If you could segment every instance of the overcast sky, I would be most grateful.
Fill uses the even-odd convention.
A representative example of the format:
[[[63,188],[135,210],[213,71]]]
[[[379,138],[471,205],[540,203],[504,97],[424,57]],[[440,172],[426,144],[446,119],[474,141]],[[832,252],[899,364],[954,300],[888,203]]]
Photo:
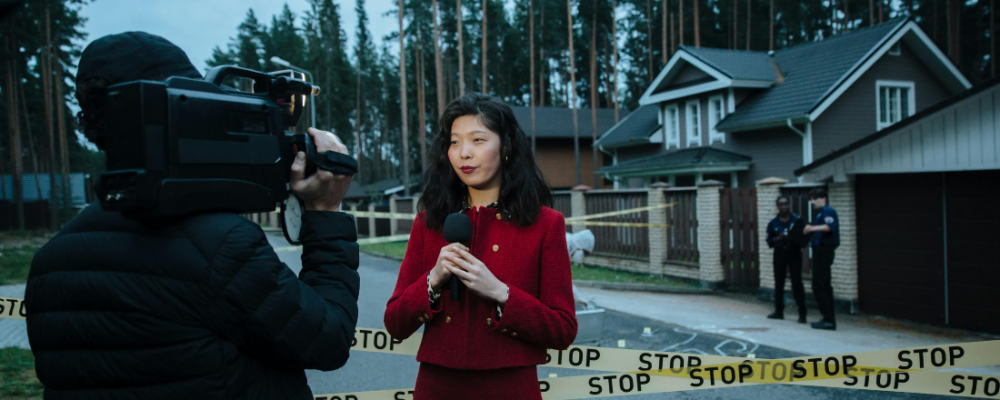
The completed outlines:
[[[223,46],[235,36],[237,27],[244,18],[248,9],[252,7],[260,22],[270,25],[272,15],[280,13],[285,2],[276,0],[95,0],[81,8],[81,14],[88,19],[82,30],[89,34],[82,47],[101,36],[128,31],[139,30],[162,36],[177,45],[187,53],[194,66],[203,72],[207,67],[205,61],[210,57],[212,49],[217,45]],[[377,46],[381,42],[381,38],[398,27],[398,19],[391,17],[383,17],[382,14],[395,8],[395,0],[366,0],[366,7],[374,40]],[[334,0],[339,5],[343,28],[349,40],[350,48],[353,48],[357,17],[354,1]],[[290,8],[295,13],[297,24],[301,24],[301,20],[310,6],[306,0],[286,0]]]

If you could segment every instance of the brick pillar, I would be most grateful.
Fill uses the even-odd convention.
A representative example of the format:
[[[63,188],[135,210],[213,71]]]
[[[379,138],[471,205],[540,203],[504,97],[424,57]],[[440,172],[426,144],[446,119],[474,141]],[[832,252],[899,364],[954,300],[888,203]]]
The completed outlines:
[[[758,247],[760,264],[759,268],[760,276],[759,297],[766,300],[772,300],[775,287],[773,267],[773,251],[766,242],[767,236],[767,223],[776,216],[778,212],[776,204],[776,200],[780,194],[780,187],[790,181],[781,178],[771,177],[757,182],[757,195]],[[787,293],[791,293],[791,282],[789,278],[786,282]]]
[[[399,196],[395,194],[390,196],[389,203],[390,208],[389,212],[394,214],[398,212],[397,199],[398,201]],[[390,236],[395,236],[398,232],[398,224],[396,218],[389,218],[390,222]]]
[[[369,237],[373,238],[377,236],[376,231],[376,220],[373,216],[368,218],[369,232]],[[372,203],[368,203],[368,212],[375,212],[375,205]]]
[[[839,218],[840,240],[840,245],[835,252],[835,257],[831,273],[831,280],[838,309],[848,308],[852,314],[857,311],[858,291],[857,234],[856,225],[856,195],[854,182],[835,182],[828,185],[828,204],[835,209]]]
[[[662,277],[664,273],[664,265],[667,255],[667,227],[648,227],[650,274],[654,274]],[[663,205],[667,200],[663,189],[670,188],[669,184],[659,182],[650,185],[648,192],[648,206]],[[649,224],[666,224],[667,220],[667,209],[661,208],[649,211]]]
[[[700,261],[699,278],[704,287],[716,288],[724,284],[725,272],[722,263],[721,251],[720,198],[719,190],[724,187],[724,183],[714,180],[707,180],[698,184],[697,195],[698,240]]]
[[[355,214],[358,210],[358,205],[355,203],[351,203],[350,206],[350,211]],[[357,217],[352,215],[354,219],[356,230],[357,232],[358,226],[358,222]]]
[[[585,192],[591,188],[584,185],[580,185],[571,189],[571,217],[581,217],[586,215],[586,207]],[[571,232],[575,233],[586,229],[585,225],[571,225]]]

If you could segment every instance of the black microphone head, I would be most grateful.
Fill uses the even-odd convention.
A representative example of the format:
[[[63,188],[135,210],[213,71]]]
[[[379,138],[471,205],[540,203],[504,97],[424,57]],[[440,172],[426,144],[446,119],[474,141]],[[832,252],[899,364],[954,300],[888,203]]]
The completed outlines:
[[[470,242],[472,234],[471,220],[465,214],[459,213],[452,213],[446,219],[444,225],[443,232],[445,240],[452,243],[459,242]]]

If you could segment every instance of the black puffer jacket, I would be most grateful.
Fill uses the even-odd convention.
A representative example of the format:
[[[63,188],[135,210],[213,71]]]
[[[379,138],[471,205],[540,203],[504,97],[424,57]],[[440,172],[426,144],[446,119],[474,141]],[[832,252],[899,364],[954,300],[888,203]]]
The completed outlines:
[[[102,210],[98,204],[91,204],[35,255],[26,291],[28,335],[46,399],[312,399],[303,369],[334,370],[346,364],[358,314],[359,275],[355,224],[351,215],[331,212],[305,212],[301,236],[304,248],[299,278],[277,258],[260,228],[239,215],[222,213],[198,215],[160,226],[145,225]]]

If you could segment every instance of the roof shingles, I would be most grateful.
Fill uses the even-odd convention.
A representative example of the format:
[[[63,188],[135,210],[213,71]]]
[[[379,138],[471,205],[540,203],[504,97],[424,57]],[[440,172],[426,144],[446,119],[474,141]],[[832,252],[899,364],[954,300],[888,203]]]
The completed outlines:
[[[751,157],[710,147],[696,147],[672,151],[665,153],[631,160],[602,168],[597,172],[602,173],[615,174],[686,167],[729,165],[748,165],[753,161]]]

